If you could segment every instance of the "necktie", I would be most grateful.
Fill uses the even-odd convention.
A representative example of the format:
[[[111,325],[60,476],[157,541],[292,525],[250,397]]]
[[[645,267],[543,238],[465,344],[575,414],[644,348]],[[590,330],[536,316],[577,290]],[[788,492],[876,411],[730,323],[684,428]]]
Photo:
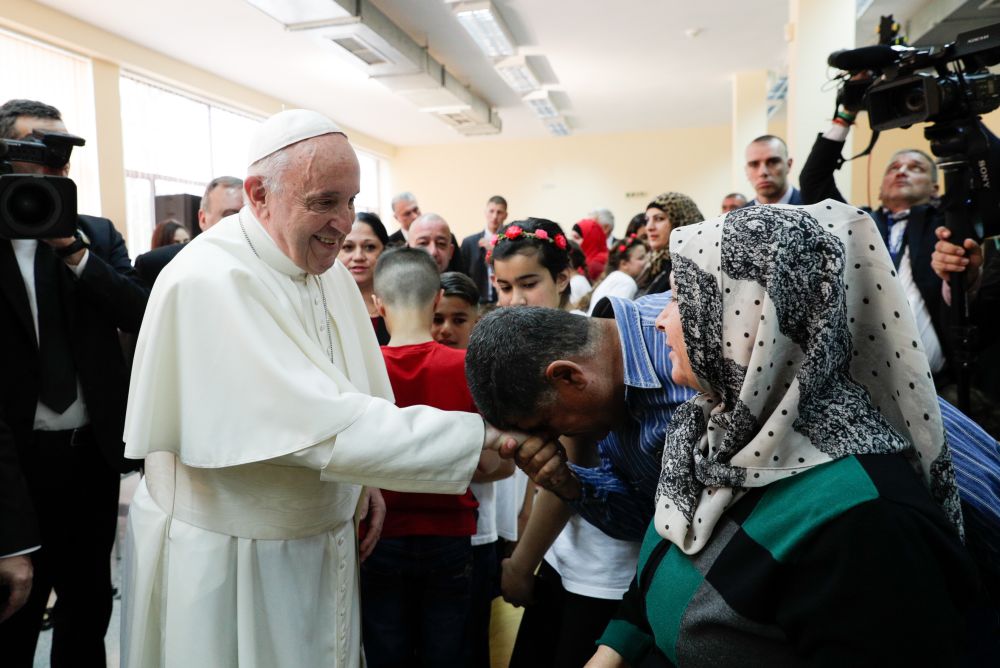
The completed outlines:
[[[894,214],[887,212],[886,217],[888,232],[888,249],[894,266],[898,269],[905,250],[906,232],[907,222],[909,211],[904,211]]]
[[[62,308],[59,292],[58,272],[63,270],[61,262],[47,245],[39,241],[35,256],[34,271],[38,319],[39,354],[41,374],[39,400],[57,413],[62,413],[77,399],[76,372],[68,337],[67,324]]]

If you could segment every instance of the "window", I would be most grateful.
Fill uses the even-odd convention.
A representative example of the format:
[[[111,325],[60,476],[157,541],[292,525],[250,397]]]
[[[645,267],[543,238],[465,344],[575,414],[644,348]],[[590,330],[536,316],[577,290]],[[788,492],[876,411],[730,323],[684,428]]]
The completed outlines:
[[[208,182],[217,176],[230,175],[242,178],[245,174],[247,147],[250,136],[262,119],[214,105],[129,75],[123,75],[120,82],[129,243],[133,256],[148,251],[155,222],[154,198],[159,195],[183,194],[202,195]]]
[[[10,32],[0,30],[0,63],[18,63],[16,67],[0,67],[0,90],[3,96],[0,104],[10,99],[29,99],[43,102],[59,109],[69,132],[83,137],[88,143],[73,150],[69,175],[76,183],[78,192],[78,210],[82,213],[100,214],[101,209],[99,175],[97,160],[96,131],[92,67],[89,59]]]

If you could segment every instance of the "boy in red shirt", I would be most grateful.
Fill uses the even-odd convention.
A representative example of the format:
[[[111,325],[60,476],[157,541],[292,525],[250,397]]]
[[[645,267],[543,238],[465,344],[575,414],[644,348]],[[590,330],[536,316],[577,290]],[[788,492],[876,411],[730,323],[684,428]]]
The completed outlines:
[[[361,589],[363,634],[367,664],[374,668],[386,666],[458,666],[464,664],[466,618],[469,612],[472,580],[471,536],[476,533],[476,500],[468,489],[463,495],[424,494],[383,491],[387,510],[380,541],[361,569]],[[384,253],[377,262],[374,279],[375,303],[392,337],[382,351],[398,407],[422,404],[446,410],[476,411],[464,374],[465,351],[450,348],[435,342],[430,334],[435,310],[441,295],[440,280],[434,260],[423,250],[403,248]]]

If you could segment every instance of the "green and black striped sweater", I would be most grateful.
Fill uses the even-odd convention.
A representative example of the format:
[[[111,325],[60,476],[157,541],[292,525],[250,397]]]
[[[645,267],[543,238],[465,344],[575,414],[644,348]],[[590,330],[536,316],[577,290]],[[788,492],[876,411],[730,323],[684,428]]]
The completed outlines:
[[[688,557],[650,527],[641,548],[637,576],[618,613],[599,642],[615,649],[632,665],[723,666],[752,665],[951,665],[957,663],[966,640],[966,612],[977,597],[977,571],[949,524],[903,456],[865,455],[844,458],[763,488],[751,490],[724,514],[705,549]]]

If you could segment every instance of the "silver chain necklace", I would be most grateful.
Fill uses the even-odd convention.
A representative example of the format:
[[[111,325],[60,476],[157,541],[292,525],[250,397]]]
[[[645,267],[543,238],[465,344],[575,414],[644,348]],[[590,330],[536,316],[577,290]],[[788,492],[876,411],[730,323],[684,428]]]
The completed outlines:
[[[332,323],[329,312],[325,290],[319,276],[313,276],[319,289],[322,303],[324,316],[326,320],[326,327],[328,347],[327,351],[329,361],[335,365],[334,360],[332,334]],[[262,259],[247,233],[242,220],[239,222],[242,233],[248,245],[253,253],[258,259]]]

